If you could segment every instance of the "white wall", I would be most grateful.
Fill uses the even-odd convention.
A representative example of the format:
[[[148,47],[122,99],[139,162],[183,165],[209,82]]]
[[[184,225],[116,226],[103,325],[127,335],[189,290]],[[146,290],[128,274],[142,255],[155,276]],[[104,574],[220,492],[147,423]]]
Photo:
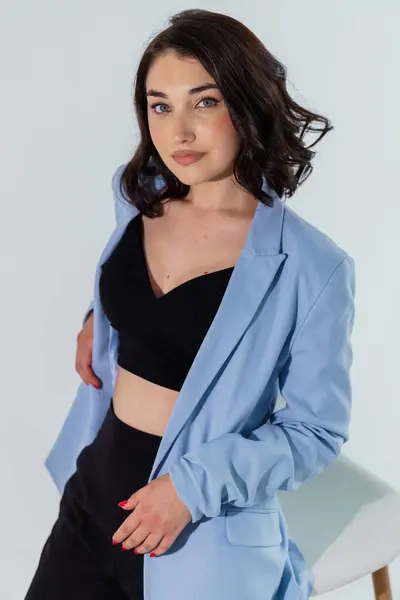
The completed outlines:
[[[32,577],[42,546],[58,513],[58,494],[42,464],[74,397],[80,379],[74,370],[76,341],[83,313],[91,298],[95,265],[114,224],[110,183],[113,170],[130,156],[137,142],[132,100],[132,81],[140,54],[152,34],[164,27],[168,16],[193,4],[182,2],[76,1],[62,2],[1,0],[0,11],[1,92],[0,97],[1,154],[0,169],[0,308],[2,317],[0,455],[2,479],[0,502],[0,599],[21,600]],[[400,327],[399,307],[400,204],[398,200],[399,78],[398,4],[394,1],[363,0],[322,2],[318,0],[263,2],[197,2],[195,6],[228,13],[248,25],[287,67],[292,93],[309,107],[331,118],[336,128],[319,146],[314,173],[288,204],[329,235],[355,258],[357,271],[357,312],[353,338],[355,359],[353,369],[354,405],[350,440],[343,451],[400,489],[398,426],[400,414],[397,383]],[[373,598],[369,578],[328,595],[333,600]],[[394,597],[400,594],[400,560],[391,565]]]

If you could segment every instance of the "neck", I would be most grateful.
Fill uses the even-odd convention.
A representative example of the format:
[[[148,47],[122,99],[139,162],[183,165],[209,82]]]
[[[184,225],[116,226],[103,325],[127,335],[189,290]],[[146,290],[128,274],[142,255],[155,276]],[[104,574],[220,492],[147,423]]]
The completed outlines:
[[[227,212],[241,214],[253,213],[257,207],[258,199],[244,189],[231,179],[217,182],[208,181],[203,183],[191,186],[188,195],[184,198],[185,203],[189,205],[197,211],[212,212]]]

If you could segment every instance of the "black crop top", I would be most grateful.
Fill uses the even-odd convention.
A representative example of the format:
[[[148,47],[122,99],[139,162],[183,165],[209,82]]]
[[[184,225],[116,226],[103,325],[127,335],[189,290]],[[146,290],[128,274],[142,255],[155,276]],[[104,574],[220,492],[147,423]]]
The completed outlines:
[[[234,267],[230,267],[195,277],[179,285],[160,297],[155,295],[150,281],[143,244],[143,225],[140,213],[129,222],[125,231],[110,256],[102,266],[99,284],[100,297],[105,314],[113,327],[119,334],[119,344],[117,362],[123,368],[143,378],[170,389],[179,391],[203,340],[215,316],[225,291]]]

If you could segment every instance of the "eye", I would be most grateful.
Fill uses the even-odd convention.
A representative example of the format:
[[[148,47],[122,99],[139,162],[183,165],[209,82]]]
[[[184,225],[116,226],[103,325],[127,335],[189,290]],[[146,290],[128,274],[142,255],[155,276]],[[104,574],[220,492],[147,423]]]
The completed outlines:
[[[214,104],[199,108],[211,108],[217,105],[220,101],[212,97],[207,97],[202,99],[199,103],[199,104],[203,102],[210,101]],[[158,111],[155,109],[159,106],[168,106],[167,104],[163,103],[156,103],[151,105],[151,108],[155,114],[162,114],[166,112],[167,111]]]
[[[157,114],[163,114],[161,113],[165,111],[161,111],[161,112],[156,111],[156,107],[161,106],[168,106],[165,104],[161,103],[157,103],[152,105],[151,104],[151,109]]]
[[[207,97],[203,99],[199,102],[203,102],[210,101],[210,99],[213,104],[210,106],[209,104],[210,109],[213,106],[217,105],[220,102],[216,99],[211,97]]]

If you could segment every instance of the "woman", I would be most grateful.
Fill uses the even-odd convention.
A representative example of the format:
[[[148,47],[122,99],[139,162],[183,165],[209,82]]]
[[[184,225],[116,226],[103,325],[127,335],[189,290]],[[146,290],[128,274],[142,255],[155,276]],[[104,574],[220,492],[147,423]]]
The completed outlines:
[[[351,400],[350,371],[352,352],[350,340],[354,317],[354,260],[328,237],[289,209],[280,196],[291,196],[310,172],[314,154],[303,140],[306,131],[320,131],[319,140],[332,128],[328,120],[296,104],[286,90],[285,69],[243,24],[222,14],[190,9],[172,17],[170,26],[155,37],[144,53],[136,76],[135,103],[142,138],[133,159],[115,171],[113,182],[117,225],[97,265],[94,301],[78,337],[77,370],[83,380],[71,411],[45,463],[62,494],[59,515],[44,548],[26,600],[99,600],[103,599],[156,600],[305,600],[313,590],[313,576],[299,548],[289,538],[276,491],[294,489],[329,466],[347,440]],[[279,392],[285,400],[285,407],[274,411]]]

